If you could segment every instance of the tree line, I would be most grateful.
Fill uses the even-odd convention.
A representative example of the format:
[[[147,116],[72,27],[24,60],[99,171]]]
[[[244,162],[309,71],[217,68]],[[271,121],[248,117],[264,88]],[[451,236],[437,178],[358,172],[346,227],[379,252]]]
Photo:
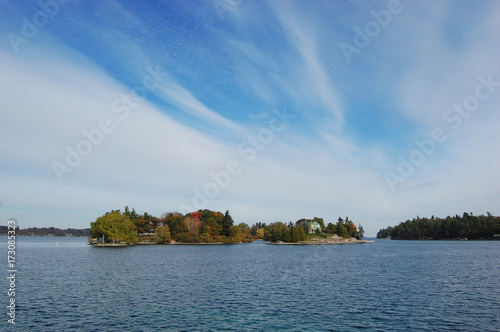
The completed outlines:
[[[174,241],[184,243],[231,243],[252,242],[254,238],[248,225],[244,223],[235,224],[228,210],[224,213],[205,209],[185,214],[173,212],[163,214],[159,219],[147,213],[139,214],[133,209],[126,207],[124,211],[114,210],[106,213],[91,223],[91,238],[103,238],[104,242],[118,242],[135,243],[141,240],[152,240],[163,245]]]
[[[301,241],[305,241],[310,234],[316,234],[337,235],[344,238],[351,238],[362,239],[364,236],[364,230],[361,224],[357,227],[347,216],[345,220],[339,217],[337,223],[329,223],[325,227],[324,219],[322,218],[315,217],[312,219],[302,219],[298,220],[294,223],[290,222],[286,224],[282,222],[274,222],[264,228],[264,233],[263,240],[268,241],[275,242],[279,241],[295,243]],[[319,228],[313,229],[315,224],[319,224]]]
[[[500,234],[500,217],[493,216],[489,211],[486,215],[475,216],[471,213],[464,212],[462,216],[456,215],[453,217],[448,216],[445,218],[437,218],[433,216],[430,218],[423,218],[417,217],[411,220],[407,220],[394,227],[389,227],[380,230],[377,234],[377,238],[387,238],[405,240],[430,240],[453,239],[463,239],[465,238],[473,240],[480,239],[492,239],[495,234]]]
[[[90,229],[72,229],[74,228],[63,229],[52,227],[44,227],[40,228],[36,227],[33,227],[22,229],[21,230],[18,225],[16,229],[16,235],[21,236],[45,236],[68,237],[88,237],[90,234]],[[0,235],[8,235],[8,226],[0,226]]]

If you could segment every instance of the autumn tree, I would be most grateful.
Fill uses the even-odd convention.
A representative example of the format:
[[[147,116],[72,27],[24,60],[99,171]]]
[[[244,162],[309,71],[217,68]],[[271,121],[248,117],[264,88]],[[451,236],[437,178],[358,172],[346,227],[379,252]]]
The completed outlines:
[[[198,233],[201,227],[201,223],[202,223],[199,217],[201,217],[201,214],[194,213],[189,217],[185,218],[185,222],[189,233],[193,234],[194,235],[198,235]]]
[[[91,236],[94,238],[98,238],[103,237],[113,242],[119,242],[134,243],[138,241],[137,231],[132,221],[118,210],[114,210],[96,219],[96,221],[91,223]]]
[[[165,225],[168,225],[171,233],[171,236],[174,240],[179,232],[180,233],[179,229],[181,226],[183,219],[184,221],[184,217],[182,214],[174,212],[169,212],[171,213],[164,213],[161,218],[161,222]]]
[[[165,244],[170,243],[171,239],[170,230],[168,225],[163,225],[165,226],[158,226],[156,229],[154,236],[157,243],[161,244]]]
[[[200,237],[202,237],[201,234],[204,234],[203,238],[208,242],[213,239],[217,236],[219,236],[222,228],[220,224],[218,223],[216,218],[212,215],[211,215],[204,220],[203,219],[200,231]]]
[[[238,226],[230,226],[229,232],[229,236],[226,237],[225,242],[228,243],[242,242],[243,238],[241,230]]]
[[[256,233],[256,237],[260,239],[263,239],[264,237],[264,228],[261,228],[257,229]]]
[[[350,221],[349,222],[347,225],[347,233],[348,233],[350,237],[352,237],[356,238],[358,236],[358,232],[356,227],[355,224]]]

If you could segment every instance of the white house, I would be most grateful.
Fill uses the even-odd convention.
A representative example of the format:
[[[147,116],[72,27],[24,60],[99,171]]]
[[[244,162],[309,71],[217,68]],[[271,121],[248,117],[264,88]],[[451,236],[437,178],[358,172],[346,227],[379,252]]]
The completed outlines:
[[[310,222],[309,227],[309,233],[315,233],[317,229],[318,230],[321,231],[321,227],[319,223],[315,221],[311,221],[313,222]]]

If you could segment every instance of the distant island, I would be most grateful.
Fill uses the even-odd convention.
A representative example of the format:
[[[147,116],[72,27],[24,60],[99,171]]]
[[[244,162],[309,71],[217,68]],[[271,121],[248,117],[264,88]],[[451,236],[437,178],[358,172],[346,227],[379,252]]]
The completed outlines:
[[[345,220],[339,217],[337,223],[329,223],[325,227],[324,219],[315,217],[312,219],[301,219],[293,223],[286,224],[281,222],[275,222],[264,228],[264,233],[263,240],[269,241],[273,244],[290,244],[305,245],[328,244],[366,243],[374,241],[361,240],[364,236],[364,230],[360,223],[358,228],[347,216]]]
[[[19,225],[16,229],[16,236],[29,236],[66,237],[86,237],[90,236],[90,229],[72,229],[74,228],[63,229],[52,227],[46,227],[38,228],[36,227],[21,229],[20,230]],[[8,235],[8,226],[0,226],[0,235]]]
[[[97,247],[160,244],[221,244],[248,243],[259,239],[269,241],[274,244],[327,244],[360,243],[372,242],[362,240],[364,233],[361,223],[357,228],[347,216],[345,220],[338,218],[337,224],[329,223],[326,227],[323,218],[301,219],[293,223],[274,222],[268,225],[259,222],[251,227],[245,223],[235,224],[229,212],[223,213],[206,209],[184,214],[173,212],[163,214],[160,218],[152,216],[147,212],[140,214],[126,206],[123,212],[115,210],[106,213],[91,223],[89,244]]]
[[[453,217],[448,216],[445,218],[437,218],[433,216],[430,218],[423,218],[417,217],[411,220],[407,220],[394,227],[389,227],[380,230],[377,234],[377,238],[390,238],[396,240],[494,240],[492,239],[500,240],[500,217],[493,216],[489,211],[486,215],[475,216],[471,213],[463,213],[462,217],[457,214]]]

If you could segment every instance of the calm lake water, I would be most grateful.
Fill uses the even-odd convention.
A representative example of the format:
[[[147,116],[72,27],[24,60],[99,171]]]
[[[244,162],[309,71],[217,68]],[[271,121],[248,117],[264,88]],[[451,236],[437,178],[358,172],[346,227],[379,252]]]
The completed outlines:
[[[440,331],[500,331],[500,242],[448,242],[379,240],[370,244],[317,246],[275,246],[262,242],[237,245],[191,246],[141,246],[121,248],[94,248],[87,245],[85,238],[59,238],[17,237],[16,330],[7,321],[8,281],[4,278],[1,300],[3,311],[0,330],[45,331],[150,331],[155,330],[178,331],[344,331],[361,329],[387,331],[425,330]],[[0,242],[5,276],[7,272],[6,236]]]

